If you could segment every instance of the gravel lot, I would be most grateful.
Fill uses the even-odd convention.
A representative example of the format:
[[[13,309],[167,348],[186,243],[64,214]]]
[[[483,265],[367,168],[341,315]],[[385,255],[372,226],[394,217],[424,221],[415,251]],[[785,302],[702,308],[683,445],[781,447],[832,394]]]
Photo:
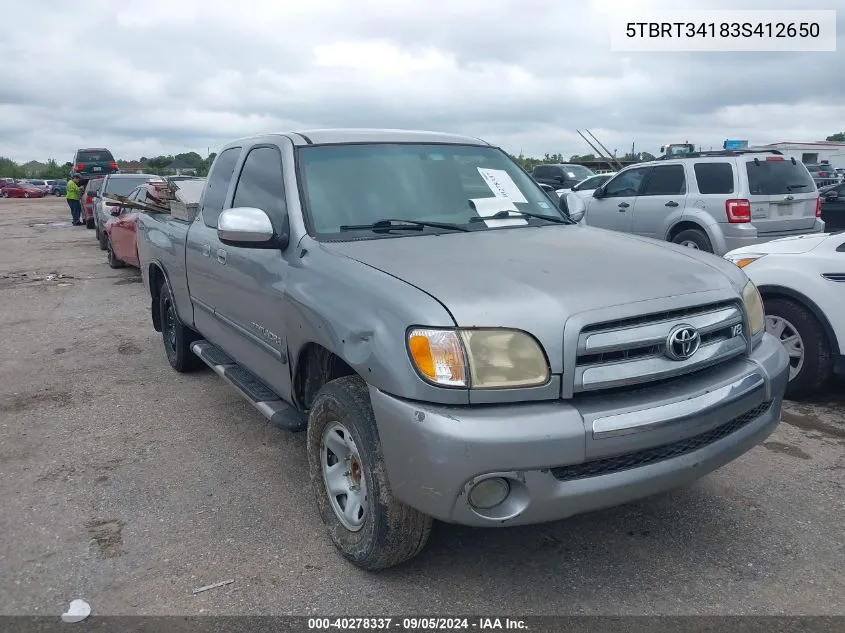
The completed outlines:
[[[60,614],[74,597],[87,599],[95,614],[484,614],[845,614],[845,383],[839,382],[817,403],[787,403],[781,424],[769,441],[728,466],[689,487],[642,502],[548,525],[494,531],[436,524],[428,549],[409,564],[374,575],[359,571],[336,555],[317,517],[307,483],[304,434],[292,435],[275,429],[210,371],[182,377],[170,369],[148,316],[148,300],[136,270],[111,270],[91,231],[72,225],[63,199],[0,200],[0,497],[0,614]],[[230,579],[234,583],[193,596],[193,588]]]

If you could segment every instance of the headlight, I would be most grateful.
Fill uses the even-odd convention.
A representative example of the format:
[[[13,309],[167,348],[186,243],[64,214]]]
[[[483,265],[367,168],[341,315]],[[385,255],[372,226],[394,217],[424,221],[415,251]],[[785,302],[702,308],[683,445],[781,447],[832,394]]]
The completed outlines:
[[[409,331],[407,343],[410,357],[417,371],[428,381],[441,386],[474,388],[479,389],[524,387],[542,385],[548,381],[550,374],[548,361],[542,349],[535,339],[525,332],[505,329],[477,329],[453,330],[417,328]]]
[[[764,256],[764,254],[737,254],[735,255],[726,255],[725,258],[741,268],[743,268]]]
[[[756,336],[765,327],[765,313],[762,299],[759,292],[753,282],[749,280],[746,284],[743,290],[743,300],[748,318],[752,336]]]

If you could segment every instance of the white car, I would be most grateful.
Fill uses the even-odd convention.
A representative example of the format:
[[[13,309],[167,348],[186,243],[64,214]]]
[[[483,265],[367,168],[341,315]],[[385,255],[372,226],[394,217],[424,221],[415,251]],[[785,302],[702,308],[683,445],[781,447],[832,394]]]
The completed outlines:
[[[731,250],[724,257],[742,268],[759,289],[765,305],[767,331],[779,338],[789,354],[791,363],[787,396],[797,398],[806,397],[822,388],[833,373],[845,373],[845,231],[835,233],[795,236]]]
[[[610,172],[591,176],[581,181],[569,188],[556,189],[555,192],[559,197],[570,193],[577,193],[580,197],[585,198],[589,197],[596,188],[602,185],[610,179],[616,172]]]

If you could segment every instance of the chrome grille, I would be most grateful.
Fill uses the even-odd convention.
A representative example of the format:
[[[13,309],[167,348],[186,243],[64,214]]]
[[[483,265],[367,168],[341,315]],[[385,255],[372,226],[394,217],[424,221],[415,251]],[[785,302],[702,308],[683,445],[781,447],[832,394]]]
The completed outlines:
[[[747,340],[744,333],[744,312],[738,303],[729,302],[590,325],[582,329],[578,339],[574,384],[574,392],[593,391],[662,380],[697,371],[745,353],[747,349]],[[700,348],[687,360],[672,360],[666,354],[666,340],[673,328],[680,325],[694,326],[700,336]]]

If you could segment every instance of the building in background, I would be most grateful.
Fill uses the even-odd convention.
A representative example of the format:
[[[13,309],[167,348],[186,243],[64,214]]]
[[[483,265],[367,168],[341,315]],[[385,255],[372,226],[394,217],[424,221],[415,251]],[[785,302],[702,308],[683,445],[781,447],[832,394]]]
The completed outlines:
[[[837,142],[822,141],[820,142],[779,142],[766,145],[757,145],[752,149],[763,150],[780,150],[784,155],[793,156],[804,164],[813,165],[827,162],[834,168],[845,168],[845,143]]]

